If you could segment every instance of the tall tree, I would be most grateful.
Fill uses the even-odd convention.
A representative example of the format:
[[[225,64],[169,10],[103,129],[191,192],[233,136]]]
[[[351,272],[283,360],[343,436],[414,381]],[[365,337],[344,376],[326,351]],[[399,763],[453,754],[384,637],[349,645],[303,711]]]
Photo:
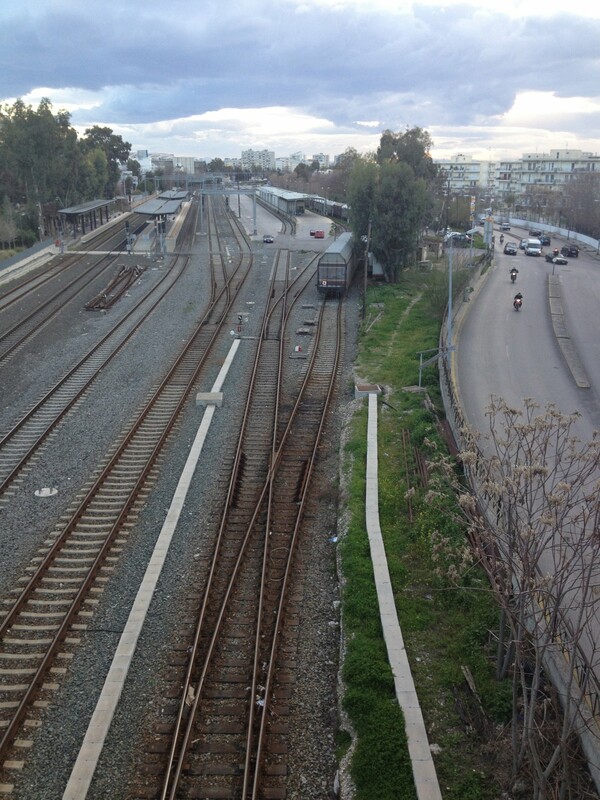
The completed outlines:
[[[117,135],[108,127],[94,126],[85,131],[85,135],[82,141],[82,145],[85,153],[97,149],[101,150],[105,153],[108,170],[108,178],[102,192],[103,196],[107,198],[114,196],[115,190],[120,177],[120,164],[127,163],[131,149],[131,144],[123,140],[121,136]]]
[[[374,159],[357,157],[352,160],[353,167],[348,185],[348,198],[351,209],[350,217],[353,230],[357,236],[363,236],[371,220],[371,249],[384,268],[389,279],[397,280],[403,267],[413,259],[422,232],[431,221],[435,207],[439,180],[437,168],[430,157],[431,138],[418,127],[400,134],[384,131]]]
[[[430,180],[437,178],[438,168],[431,156],[432,140],[428,132],[418,127],[414,127],[398,134],[386,129],[382,135],[376,156],[379,165],[389,161],[397,161],[411,165],[415,176]]]
[[[381,165],[379,182],[374,200],[374,223],[372,227],[371,247],[375,255],[383,265],[390,279],[397,281],[403,267],[408,264],[415,252],[425,221],[428,202],[426,181],[422,178],[416,178],[410,164],[391,161]]]
[[[375,200],[379,179],[379,167],[372,159],[357,157],[353,162],[353,168],[348,180],[347,200],[350,210],[350,222],[354,235],[357,240],[366,234],[375,211]]]

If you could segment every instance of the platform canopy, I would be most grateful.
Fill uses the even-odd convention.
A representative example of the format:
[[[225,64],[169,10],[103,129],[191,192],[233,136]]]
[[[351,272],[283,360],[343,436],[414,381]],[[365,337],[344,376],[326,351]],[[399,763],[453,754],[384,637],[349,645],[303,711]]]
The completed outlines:
[[[105,207],[113,203],[114,199],[109,200],[93,200],[85,203],[61,209],[59,209],[57,213],[67,215],[71,215],[75,216],[89,213]]]
[[[171,199],[167,199],[161,196],[147,201],[135,208],[136,213],[150,216],[167,215],[172,215],[177,213],[181,205],[182,201],[186,197],[185,192],[183,198]]]

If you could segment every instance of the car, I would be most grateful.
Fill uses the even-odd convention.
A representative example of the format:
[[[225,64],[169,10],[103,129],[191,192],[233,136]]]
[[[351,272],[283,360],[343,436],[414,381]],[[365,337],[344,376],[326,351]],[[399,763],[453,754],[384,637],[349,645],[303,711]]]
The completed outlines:
[[[542,231],[538,229],[531,229],[529,232],[529,236],[533,238],[538,238],[542,235]]]
[[[564,256],[577,258],[579,254],[579,249],[577,245],[572,244],[570,245],[564,245],[561,249],[561,254]]]
[[[550,236],[546,234],[542,234],[539,238],[542,245],[543,246],[550,246],[551,244],[551,238]]]
[[[518,248],[524,251],[528,241],[528,238],[522,238],[520,242]]]
[[[562,255],[559,255],[557,250],[545,254],[545,258],[547,262],[558,264],[566,265],[568,262],[566,258]]]
[[[500,230],[504,232],[509,231],[511,230],[510,224],[505,222],[500,225]]]
[[[316,232],[315,229],[310,229],[310,233],[309,231],[311,237],[314,237]]]
[[[457,247],[465,247],[469,245],[472,239],[471,235],[466,233],[456,232],[452,232],[446,236],[445,241],[446,245],[452,244]]]
[[[525,248],[525,254],[528,256],[532,256],[536,257],[542,255],[542,251],[540,245],[534,245],[528,244]]]
[[[324,231],[322,230],[315,230],[314,237],[316,239],[324,239]]]
[[[274,240],[273,236],[269,235],[263,235],[263,243],[272,243],[275,241]]]
[[[511,255],[517,255],[518,251],[518,249],[515,243],[511,242],[507,242],[503,249],[504,254]]]

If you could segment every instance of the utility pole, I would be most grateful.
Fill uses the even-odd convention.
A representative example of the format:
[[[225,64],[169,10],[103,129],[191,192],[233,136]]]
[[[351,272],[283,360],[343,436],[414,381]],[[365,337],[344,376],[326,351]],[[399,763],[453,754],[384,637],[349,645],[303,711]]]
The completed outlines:
[[[367,286],[368,264],[368,257],[370,240],[371,230],[371,220],[369,219],[365,245],[364,270],[363,300],[362,307],[362,319],[364,320],[366,316],[366,302]]]

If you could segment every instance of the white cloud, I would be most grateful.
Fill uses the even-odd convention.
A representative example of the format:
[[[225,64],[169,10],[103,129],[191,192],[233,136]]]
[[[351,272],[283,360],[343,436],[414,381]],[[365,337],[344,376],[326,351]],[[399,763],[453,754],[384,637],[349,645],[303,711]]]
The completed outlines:
[[[382,130],[419,126],[431,132],[435,148],[470,154],[493,151],[507,154],[525,143],[524,152],[556,137],[552,145],[600,151],[600,3],[527,0],[434,0],[241,0],[233,6],[210,0],[190,10],[189,0],[174,0],[167,6],[160,0],[105,0],[101,19],[92,16],[78,0],[5,0],[8,24],[0,28],[0,50],[3,55],[0,94],[10,104],[17,97],[34,106],[47,96],[56,110],[66,108],[78,133],[95,124],[109,127],[137,147],[188,155],[235,156],[248,147],[265,147],[283,155],[299,150],[336,154],[351,146],[362,152],[375,149]]]
[[[559,97],[553,92],[523,92],[518,94],[513,105],[502,117],[502,121],[510,126],[523,125],[532,127],[541,123],[542,127],[550,121],[565,121],[569,118],[600,114],[600,94],[597,98],[573,97]]]

